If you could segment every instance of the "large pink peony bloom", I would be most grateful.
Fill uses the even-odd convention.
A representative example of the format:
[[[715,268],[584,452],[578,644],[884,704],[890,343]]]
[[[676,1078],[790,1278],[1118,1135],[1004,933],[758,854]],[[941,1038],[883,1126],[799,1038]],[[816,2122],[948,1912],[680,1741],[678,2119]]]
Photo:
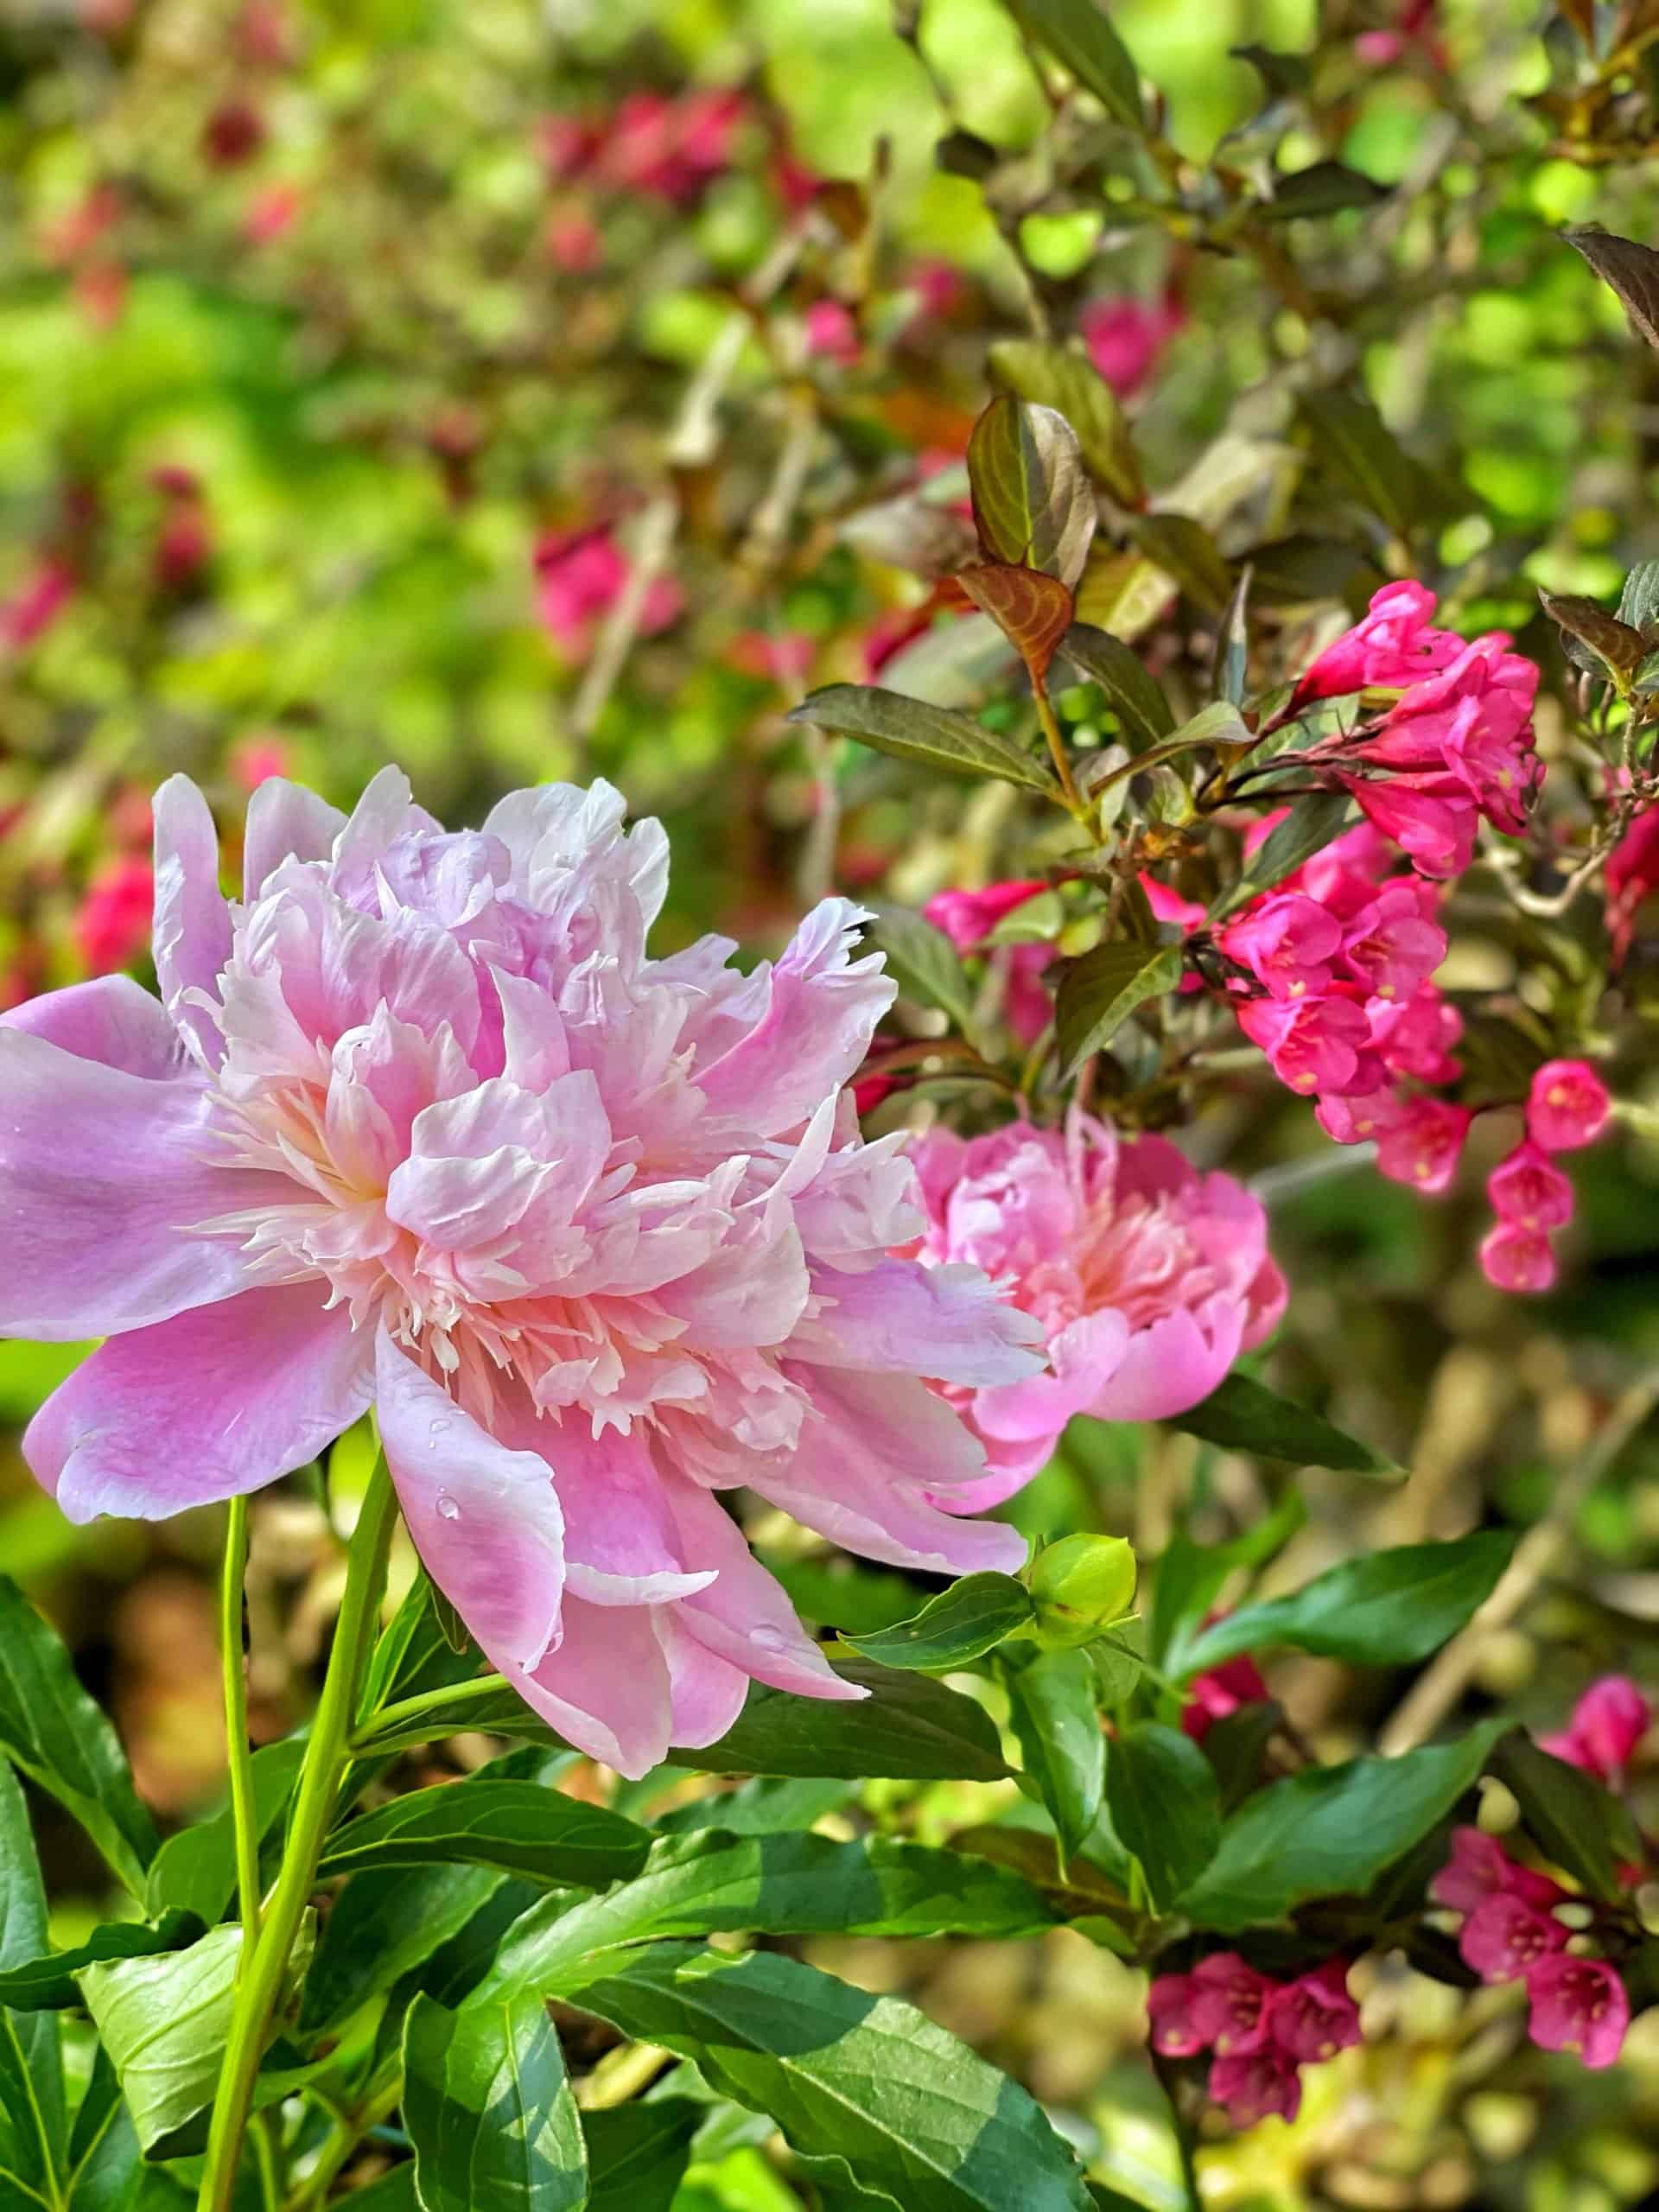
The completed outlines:
[[[1165,1418],[1195,1405],[1221,1382],[1240,1353],[1262,1343],[1277,1322],[1285,1303],[1285,1282],[1267,1252],[1265,1217],[1259,1203],[1226,1174],[1198,1173],[1162,1137],[1122,1140],[1109,1126],[1074,1112],[1065,1134],[1019,1122],[969,1141],[936,1128],[912,1147],[930,1225],[916,1252],[936,1267],[969,1263],[994,1277],[1008,1300],[1042,1323],[1052,1371],[1032,1380],[950,1391],[986,1443],[989,1470],[968,1493],[981,1505],[1007,1497],[1040,1467],[1074,1413],[1122,1421]]]
[[[1011,1529],[970,1522],[985,1477],[980,1445],[922,1376],[992,1389],[1030,1374],[1038,1331],[968,1266],[931,1270],[889,1255],[925,1227],[897,1139],[862,1143],[847,1084],[894,991],[877,957],[851,957],[859,910],[826,900],[777,963],[739,975],[718,938],[660,961],[644,950],[666,882],[667,842],[654,822],[624,834],[619,793],[550,785],[505,798],[480,831],[446,834],[388,769],[347,819],[302,788],[273,779],[251,798],[242,902],[221,895],[213,825],[200,792],[177,778],[156,795],[156,966],[163,1003],[115,976],[35,1000],[0,1025],[0,1207],[10,1251],[0,1331],[48,1339],[109,1338],[43,1406],[24,1440],[29,1464],[70,1516],[158,1516],[252,1489],[303,1465],[373,1402],[406,1521],[424,1561],[493,1662],[562,1735],[632,1776],[729,1727],[753,1678],[812,1696],[849,1697],[717,1497],[743,1484],[837,1541],[882,1560],[937,1572],[1018,1567],[1026,1548]]]

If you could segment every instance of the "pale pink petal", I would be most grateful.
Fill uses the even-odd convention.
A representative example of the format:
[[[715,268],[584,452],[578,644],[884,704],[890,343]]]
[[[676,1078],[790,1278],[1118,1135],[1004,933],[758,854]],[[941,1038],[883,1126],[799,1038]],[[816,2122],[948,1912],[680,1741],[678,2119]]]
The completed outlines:
[[[594,1439],[574,1415],[557,1426],[543,1416],[533,1427],[546,1439],[542,1447],[553,1468],[564,1522],[568,1587],[589,1604],[613,1606],[662,1604],[701,1590],[713,1579],[713,1568],[696,1566],[683,1559],[645,1426],[638,1423],[629,1435],[611,1430]],[[531,1432],[516,1425],[511,1433],[522,1443]]]
[[[567,1224],[594,1187],[611,1150],[611,1130],[594,1078],[584,1070],[559,1078],[538,1096],[500,1077],[486,1080],[459,1096],[427,1106],[413,1122],[409,1157],[391,1174],[385,1196],[388,1216],[439,1250],[454,1251],[493,1240],[523,1224],[529,1215],[542,1230]]]
[[[85,1058],[12,1025],[0,1028],[0,1228],[8,1262],[0,1285],[0,1333],[69,1342],[143,1326],[232,1294],[245,1281],[245,1267],[234,1238],[190,1234],[201,1222],[236,1206],[255,1204],[278,1185],[276,1177],[213,1166],[219,1142],[210,1125],[210,1095],[195,1071],[162,1081]]]
[[[211,1014],[196,995],[216,1000],[218,978],[232,955],[232,932],[229,906],[219,887],[218,837],[206,800],[190,779],[177,774],[161,785],[154,798],[155,849],[154,958],[162,999],[185,1038],[209,1066],[217,1067],[224,1055],[223,1039]]]
[[[930,1268],[906,1260],[889,1260],[865,1271],[849,1271],[818,1266],[812,1272],[812,1290],[826,1306],[797,1330],[789,1347],[792,1355],[825,1365],[880,1372],[907,1372],[963,1384],[1016,1386],[1039,1369],[1043,1338],[1039,1323],[1001,1299],[979,1268],[954,1263]]]
[[[1006,1442],[1057,1437],[1072,1415],[1096,1404],[1125,1363],[1134,1336],[1122,1313],[1106,1306],[1061,1328],[1048,1345],[1052,1372],[980,1393],[975,1402],[976,1423],[988,1437]]]
[[[495,1663],[505,1671],[534,1669],[557,1629],[565,1578],[563,1515],[550,1462],[533,1450],[512,1447],[486,1433],[381,1331],[376,1358],[377,1413],[386,1459],[412,1538],[428,1571]]]
[[[71,1520],[84,1522],[101,1514],[162,1519],[191,1506],[252,1491],[308,1463],[363,1411],[373,1393],[372,1349],[353,1329],[343,1310],[326,1311],[320,1284],[257,1288],[109,1340],[48,1400],[26,1432],[22,1451],[34,1471]]]
[[[1198,1404],[1224,1380],[1241,1349],[1244,1321],[1243,1307],[1231,1297],[1216,1296],[1192,1312],[1181,1308],[1133,1334],[1120,1367],[1088,1410],[1102,1420],[1135,1421],[1167,1419]]]
[[[244,898],[251,902],[257,898],[268,878],[287,859],[308,861],[327,860],[347,817],[317,794],[279,776],[262,780],[249,798],[244,840]]]
[[[0,1027],[19,1029],[79,1057],[145,1078],[164,1079],[180,1077],[190,1065],[175,1028],[161,1003],[126,975],[111,974],[35,997],[0,1015]]]
[[[685,1634],[749,1676],[795,1694],[834,1700],[856,1700],[867,1693],[835,1674],[821,1648],[806,1634],[780,1584],[752,1556],[741,1530],[714,1495],[681,1478],[667,1478],[664,1493],[677,1529],[680,1549],[688,1565],[716,1569],[715,1578],[707,1587],[671,1609],[671,1617]]]
[[[750,1675],[721,1657],[687,1631],[677,1608],[665,1607],[657,1614],[655,1625],[669,1670],[671,1707],[671,1744],[690,1749],[703,1748],[727,1734],[741,1713],[750,1686]]]
[[[530,1675],[514,1675],[515,1685],[529,1704],[568,1742],[631,1779],[637,1779],[664,1759],[671,1740],[673,1711],[669,1666],[657,1630],[654,1607],[600,1607],[567,1595],[562,1613],[562,1638]]]

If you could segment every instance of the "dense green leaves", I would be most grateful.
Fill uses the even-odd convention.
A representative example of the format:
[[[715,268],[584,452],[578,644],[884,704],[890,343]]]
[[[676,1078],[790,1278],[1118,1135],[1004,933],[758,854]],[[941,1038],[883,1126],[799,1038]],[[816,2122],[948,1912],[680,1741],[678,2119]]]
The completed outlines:
[[[1284,1644],[1357,1665],[1382,1667],[1411,1663],[1426,1657],[1460,1628],[1493,1589],[1513,1550],[1513,1538],[1503,1532],[1482,1532],[1455,1541],[1396,1548],[1345,1561],[1292,1593],[1264,1603],[1239,1607],[1203,1633],[1182,1652],[1181,1672],[1189,1675],[1216,1666],[1241,1653]]]
[[[411,2005],[404,2029],[404,2118],[415,2150],[415,2186],[423,2212],[578,2212],[587,2201],[587,2151],[556,2035],[542,2005],[532,1999],[474,2005],[456,2014],[422,1995]]]
[[[1319,791],[1297,799],[1287,815],[1268,834],[1228,893],[1217,903],[1213,918],[1222,919],[1289,875],[1341,834],[1352,805],[1347,793]]]
[[[1198,1926],[1229,1933],[1271,1923],[1310,1898],[1363,1894],[1381,1874],[1446,1815],[1477,1779],[1506,1722],[1486,1723],[1457,1743],[1421,1749],[1392,1759],[1368,1757],[1300,1774],[1252,1795],[1224,1825],[1218,1849],[1205,1872],[1180,1900],[1180,1910]]]
[[[794,721],[812,721],[896,758],[955,775],[995,778],[1052,798],[1058,788],[1046,762],[964,715],[938,708],[881,688],[838,684],[814,692],[786,718]]]
[[[1128,1016],[1148,1000],[1167,995],[1179,986],[1185,957],[1180,946],[1163,947],[1131,939],[1117,939],[1100,944],[1062,969],[1056,1001],[1056,1025],[1061,1061],[1068,1076],[1092,1054],[1107,1046]]]
[[[162,1956],[96,1963],[81,1968],[76,1979],[116,2069],[137,2137],[147,2155],[165,2158],[200,2148],[207,2109],[217,2085],[232,2012],[233,1986],[243,1937],[239,1925],[214,1929],[188,1949]]]
[[[359,1874],[343,1891],[329,1913],[304,1992],[300,2019],[302,2036],[319,2036],[337,2027],[372,1998],[383,1993],[460,1933],[486,1902],[502,1878],[488,1867],[437,1865]]]
[[[1033,1618],[1033,1602],[1024,1586],[1011,1577],[991,1572],[965,1576],[932,1599],[912,1618],[865,1636],[843,1635],[843,1640],[868,1659],[898,1669],[944,1671],[957,1668],[989,1652]]]
[[[693,2058],[709,2084],[736,2102],[774,2117],[792,2145],[806,2156],[839,2159],[855,2187],[887,2192],[908,2212],[1087,2212],[1090,2202],[1073,2155],[1026,2092],[906,2003],[868,1995],[787,1957],[757,1952],[741,1957],[664,1944],[625,1957],[583,1989],[581,2004],[628,2035]]]
[[[612,2109],[590,2112],[582,2116],[589,2168],[588,2212],[669,2212],[691,2155],[692,2139],[708,2115],[708,2107],[683,2097],[661,2096]]]
[[[1141,1865],[1150,1900],[1158,1910],[1166,1910],[1197,1880],[1217,1849],[1222,1828],[1217,1776],[1198,1745],[1177,1731],[1147,1722],[1127,1730],[1110,1745],[1106,1764],[1106,1799],[1115,1834]]]
[[[711,1830],[664,1839],[655,1847],[644,1874],[603,1896],[575,1904],[553,1897],[532,1909],[512,1928],[476,1995],[480,2002],[505,1993],[568,1994],[581,1986],[605,1950],[654,1938],[745,1931],[765,1936],[830,1933],[893,1937],[945,1934],[988,1936],[1029,1934],[1051,1924],[1053,1915],[1031,1885],[1003,1868],[923,1845],[880,1837],[844,1842],[799,1831],[741,1837]]]
[[[1310,432],[1313,453],[1332,479],[1398,534],[1404,536],[1435,505],[1424,472],[1398,442],[1369,401],[1344,391],[1306,394],[1301,404],[1301,416]]]
[[[897,1670],[861,1659],[838,1661],[836,1671],[870,1690],[868,1698],[857,1703],[809,1700],[758,1685],[752,1689],[741,1717],[727,1736],[706,1749],[671,1751],[672,1763],[710,1772],[781,1776],[997,1780],[1007,1773],[994,1726],[974,1700],[924,1675]]]
[[[194,1915],[172,1910],[153,1926],[139,1922],[116,1922],[97,1928],[83,1943],[61,1952],[44,1952],[0,1968],[0,2005],[24,2012],[67,2009],[82,2002],[75,1976],[83,1967],[105,1961],[155,1956],[181,1948],[200,1939],[205,1930]]]
[[[1027,33],[1047,48],[1085,87],[1097,97],[1116,120],[1137,130],[1144,125],[1144,116],[1136,65],[1097,0],[1007,0],[1011,12]]]
[[[1058,411],[1075,432],[1085,465],[1102,486],[1122,506],[1135,508],[1144,503],[1146,490],[1126,416],[1115,392],[1083,353],[1047,340],[1020,339],[999,340],[989,348],[988,366],[993,381],[1018,397]]]
[[[650,1847],[649,1832],[614,1812],[574,1799],[533,1782],[484,1777],[410,1793],[391,1801],[338,1830],[325,1849],[321,1871],[325,1876],[369,1868],[410,1867],[440,1862],[492,1868],[547,1885],[574,1884],[594,1888],[638,1872]]]
[[[1196,519],[1180,513],[1164,512],[1137,518],[1132,534],[1141,552],[1166,573],[1193,604],[1211,614],[1220,614],[1227,606],[1234,587],[1231,573],[1209,532]]]
[[[223,1916],[235,1892],[237,1878],[232,1814],[228,1804],[214,1817],[182,1830],[164,1843],[149,1868],[146,1899],[150,1914],[159,1916],[174,1910],[188,1912],[208,1926]],[[288,1738],[255,1751],[251,1760],[255,1827],[262,1840],[272,1832],[289,1799],[305,1756],[303,1738]]]
[[[1169,1425],[1220,1446],[1293,1462],[1376,1476],[1395,1477],[1402,1472],[1394,1462],[1349,1435],[1321,1416],[1286,1399],[1255,1378],[1236,1370],[1199,1404],[1170,1419]]]
[[[118,1877],[137,1897],[144,1895],[146,1869],[157,1847],[154,1827],[137,1798],[126,1760],[109,1720],[78,1682],[65,1647],[10,1579],[0,1574],[0,1755],[10,1758],[32,1780],[55,1797],[84,1827]]]
[[[1105,631],[1081,622],[1073,624],[1064,642],[1062,652],[1080,674],[1100,685],[1109,706],[1122,723],[1124,741],[1131,751],[1139,752],[1173,734],[1175,717],[1161,690],[1132,646]]]
[[[975,992],[951,939],[918,912],[905,908],[884,905],[876,908],[876,918],[868,930],[869,940],[885,954],[887,968],[906,996],[944,1011],[960,1032],[967,1033],[972,1029]]]
[[[1096,1709],[1095,1672],[1087,1649],[1042,1652],[1005,1669],[1012,1723],[1020,1747],[1025,1770],[1052,1819],[1063,1854],[1078,1849],[1100,1813],[1103,1797],[1105,1747]]]
[[[62,2163],[66,2127],[65,2094],[58,2022],[48,2016],[29,2017],[0,2008],[0,2204],[9,2207],[7,2181],[35,2188]],[[9,1768],[0,1762],[0,2007],[16,2005],[16,1993],[6,1987],[19,1967],[47,1949],[48,1906],[22,1788]]]

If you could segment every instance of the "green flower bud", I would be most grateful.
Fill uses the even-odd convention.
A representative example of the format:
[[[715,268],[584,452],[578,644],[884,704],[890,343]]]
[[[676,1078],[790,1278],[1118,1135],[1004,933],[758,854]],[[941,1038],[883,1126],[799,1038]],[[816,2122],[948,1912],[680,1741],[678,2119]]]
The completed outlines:
[[[1036,1640],[1052,1649],[1084,1645],[1129,1615],[1135,1600],[1137,1567],[1132,1549],[1126,1539],[1093,1535],[1076,1535],[1045,1548],[1038,1555],[1025,1577],[1036,1611]]]

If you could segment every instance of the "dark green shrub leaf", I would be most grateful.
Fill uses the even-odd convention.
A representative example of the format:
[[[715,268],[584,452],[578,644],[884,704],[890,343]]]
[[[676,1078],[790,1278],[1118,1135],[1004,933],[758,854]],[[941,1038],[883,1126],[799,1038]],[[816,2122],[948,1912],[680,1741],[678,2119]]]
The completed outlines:
[[[899,1669],[948,1671],[983,1656],[1033,1619],[1033,1601],[1023,1586],[1011,1577],[989,1572],[965,1576],[931,1599],[914,1618],[872,1634],[857,1637],[843,1633],[843,1639],[867,1658]]]
[[[1609,285],[1623,304],[1634,330],[1651,346],[1659,348],[1659,254],[1649,247],[1603,231],[1581,229],[1562,231],[1563,240],[1578,251],[1598,276]]]
[[[170,1910],[154,1927],[143,1923],[113,1923],[99,1927],[81,1944],[60,1952],[48,1952],[0,1967],[0,2004],[20,2012],[54,2011],[79,2006],[83,1999],[74,1978],[83,1967],[111,1961],[154,1956],[183,1948],[200,1939],[206,1930],[194,1914]]]
[[[653,1819],[652,1828],[659,1834],[682,1834],[716,1827],[732,1834],[766,1834],[811,1827],[818,1820],[844,1806],[853,1793],[853,1783],[846,1777],[822,1778],[758,1778],[676,1807]]]
[[[1319,792],[1301,798],[1293,804],[1290,813],[1270,831],[1230,893],[1217,901],[1211,918],[1219,921],[1274,886],[1333,841],[1344,830],[1352,804],[1344,792]]]
[[[995,1730],[985,1712],[974,1700],[925,1675],[890,1669],[861,1659],[836,1661],[837,1673],[869,1688],[871,1695],[861,1702],[824,1702],[755,1685],[736,1726],[715,1745],[695,1751],[672,1750],[670,1763],[709,1772],[783,1776],[997,1780],[1007,1774]]]
[[[1147,1722],[1127,1730],[1108,1747],[1105,1781],[1107,1803],[1117,1837],[1140,1863],[1153,1905],[1166,1910],[1198,1878],[1216,1851],[1222,1830],[1217,1778],[1198,1745],[1176,1730]]]
[[[1224,1447],[1282,1459],[1295,1464],[1395,1478],[1404,1472],[1397,1465],[1335,1427],[1322,1416],[1285,1399],[1255,1378],[1236,1371],[1198,1406],[1170,1419],[1167,1425]]]
[[[1052,407],[1030,404],[1005,391],[980,415],[969,442],[967,457],[974,515],[982,551],[988,562],[1039,570],[1068,587],[1080,574],[1096,520],[1096,499],[1084,471],[1079,441],[1065,418]]]
[[[235,1892],[237,1879],[234,1828],[228,1804],[218,1815],[171,1836],[162,1847],[149,1866],[146,1889],[147,1909],[157,1917],[173,1910],[188,1912],[209,1927],[223,1917]],[[289,1802],[305,1756],[305,1739],[291,1737],[255,1751],[251,1760],[255,1826],[262,1842],[271,1834]]]
[[[298,2031],[308,2039],[334,2030],[460,1933],[482,1908],[503,1878],[487,1867],[426,1866],[392,1872],[360,1873],[347,1885],[330,1910],[304,1990]]]
[[[1090,1055],[1104,1047],[1132,1012],[1152,998],[1166,995],[1180,984],[1185,957],[1181,947],[1151,945],[1133,939],[1115,939],[1099,945],[1062,968],[1056,998],[1056,1028],[1064,1074],[1070,1076]]]
[[[1007,0],[1011,12],[1027,35],[1041,44],[1084,86],[1096,97],[1116,120],[1136,130],[1143,129],[1145,118],[1135,63],[1097,0]]]
[[[404,2031],[404,2121],[414,2145],[416,2190],[423,2212],[580,2212],[588,2199],[586,2145],[556,2032],[542,2005],[533,1999],[473,2006],[457,2014],[419,1994],[410,2007]]]
[[[650,1847],[649,1831],[612,1811],[574,1799],[534,1782],[478,1777],[406,1794],[343,1826],[328,1842],[320,1867],[321,1875],[443,1863],[493,1868],[550,1886],[567,1883],[595,1889],[639,1872]]]
[[[44,2177],[61,2166],[67,2126],[59,2023],[52,2017],[0,2009],[0,2199],[4,2199],[7,2176],[27,2187],[39,2188]],[[17,1996],[7,1986],[48,1947],[48,1915],[44,1887],[22,1789],[10,1768],[0,1760],[0,2006],[15,2006]]]
[[[1046,763],[964,715],[930,705],[881,688],[838,684],[814,692],[785,718],[792,721],[812,721],[836,733],[855,738],[878,751],[939,771],[969,777],[990,777],[1052,797],[1058,788]]]
[[[1180,1900],[1180,1910],[1200,1927],[1229,1933],[1275,1923],[1308,1898],[1364,1894],[1387,1868],[1443,1820],[1482,1773],[1495,1743],[1510,1725],[1501,1720],[1486,1723],[1458,1743],[1420,1749],[1394,1758],[1367,1757],[1279,1782],[1249,1797],[1224,1824],[1218,1849],[1205,1872]]]
[[[1313,453],[1328,474],[1398,535],[1403,535],[1436,505],[1423,469],[1400,445],[1369,401],[1344,391],[1306,394],[1301,403],[1301,416],[1311,432]]]
[[[1005,1671],[1013,1723],[1027,1775],[1052,1820],[1063,1853],[1068,1857],[1080,1847],[1099,1815],[1103,1799],[1105,1747],[1097,1713],[1095,1672],[1087,1649],[1039,1653],[1020,1663],[1007,1663]]]
[[[692,2139],[708,2117],[707,2107],[683,2097],[664,2096],[583,2114],[581,2120],[587,2144],[589,2171],[588,2212],[670,2212],[692,2152]]]
[[[1276,1645],[1289,1646],[1361,1666],[1387,1667],[1413,1663],[1427,1656],[1461,1628],[1497,1584],[1514,1549],[1514,1538],[1503,1532],[1480,1532],[1458,1541],[1397,1548],[1343,1562],[1294,1592],[1262,1604],[1242,1606],[1204,1632],[1181,1653],[1179,1673],[1187,1677],[1246,1652]]]
[[[873,1997],[791,1959],[765,1952],[736,1956],[664,1944],[629,1955],[583,1990],[581,2005],[630,2036],[690,2057],[714,2088],[751,2110],[772,2115],[798,2152],[842,2160],[855,2187],[886,2191],[911,2212],[1089,2212],[1090,2200],[1074,2156],[1026,2091],[910,2005],[893,1997]]]
[[[1504,1737],[1492,1755],[1491,1770],[1516,1796],[1526,1829],[1547,1856],[1599,1898],[1613,1903],[1624,1894],[1618,1871],[1620,1865],[1644,1864],[1646,1849],[1625,1806],[1593,1776],[1550,1755],[1519,1730]]]
[[[951,939],[920,914],[904,907],[880,905],[868,932],[870,942],[884,953],[888,969],[906,996],[944,1011],[958,1031],[968,1034],[972,1030],[975,992]]]
[[[1389,188],[1336,160],[1326,160],[1274,179],[1273,198],[1262,213],[1269,221],[1281,221],[1300,217],[1320,217],[1353,208],[1370,207],[1391,195]]]
[[[1618,620],[1641,632],[1659,618],[1659,561],[1651,560],[1637,563],[1626,575],[1617,612]]]
[[[201,2148],[207,2113],[216,2088],[232,2015],[233,1986],[244,1935],[239,1924],[214,1928],[189,1948],[160,1958],[139,1958],[86,1965],[76,1976],[82,1995],[114,2066],[139,2141],[146,2157],[165,2158]]]
[[[1137,753],[1173,734],[1175,728],[1174,715],[1159,685],[1130,645],[1105,631],[1079,621],[1069,630],[1062,648],[1064,656],[1081,675],[1100,685],[1109,705],[1122,724],[1124,743]]]
[[[1231,572],[1207,531],[1198,521],[1180,513],[1163,512],[1139,517],[1131,526],[1131,533],[1141,551],[1166,574],[1192,603],[1209,613],[1220,614],[1227,606],[1235,585]]]
[[[989,348],[988,366],[992,381],[1020,399],[1056,410],[1072,427],[1088,471],[1120,505],[1134,510],[1144,505],[1146,490],[1128,420],[1115,393],[1083,353],[1049,341],[1025,339],[999,340]]]
[[[117,1876],[136,1897],[145,1893],[145,1872],[158,1847],[155,1829],[135,1790],[126,1759],[109,1720],[80,1685],[62,1643],[8,1577],[0,1574],[0,1755],[10,1758],[31,1780],[57,1799],[92,1838]]]

